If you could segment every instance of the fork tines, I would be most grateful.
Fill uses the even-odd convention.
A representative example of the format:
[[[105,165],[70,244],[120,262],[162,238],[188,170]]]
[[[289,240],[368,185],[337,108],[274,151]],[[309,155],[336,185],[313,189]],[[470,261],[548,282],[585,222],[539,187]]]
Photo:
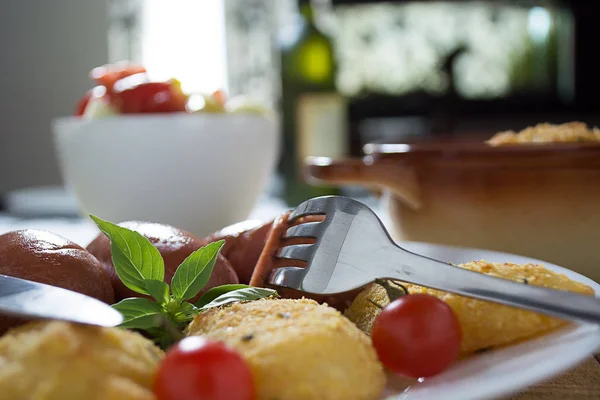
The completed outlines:
[[[335,210],[343,209],[348,199],[336,196],[327,196],[310,199],[300,204],[290,213],[287,219],[288,227],[281,237],[279,249],[275,255],[276,259],[275,263],[276,267],[271,271],[270,284],[294,288],[299,288],[306,275],[308,267],[318,247],[318,241],[324,234],[329,223],[328,214],[334,214]]]
[[[336,196],[325,196],[308,200],[297,206],[292,212],[289,217],[289,221],[293,222],[299,218],[308,216],[319,215],[327,215],[328,212],[331,212],[344,203],[343,198]]]

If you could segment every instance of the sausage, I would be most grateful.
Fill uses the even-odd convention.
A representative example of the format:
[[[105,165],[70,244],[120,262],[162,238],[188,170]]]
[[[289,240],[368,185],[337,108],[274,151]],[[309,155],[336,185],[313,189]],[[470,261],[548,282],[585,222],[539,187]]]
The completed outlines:
[[[191,253],[208,243],[192,234],[169,225],[154,223],[134,221],[127,221],[118,225],[137,232],[146,237],[159,251],[164,259],[165,267],[165,282],[170,283],[177,268]],[[87,247],[88,251],[98,259],[104,269],[110,276],[117,301],[130,297],[148,297],[139,294],[126,287],[117,276],[112,260],[110,246],[110,241],[104,233],[100,233]],[[227,259],[220,253],[217,258],[212,274],[207,284],[200,293],[190,301],[195,302],[204,292],[213,287],[226,284],[239,283],[238,276]]]
[[[208,243],[223,239],[225,244],[221,252],[229,261],[239,277],[240,283],[248,284],[261,253],[264,247],[269,233],[273,224],[273,220],[266,223],[259,221],[245,221],[227,227],[219,231],[204,240]]]
[[[250,280],[250,285],[259,287],[273,287],[268,282],[268,278],[272,270],[279,267],[288,266],[292,266],[290,261],[280,259],[276,257],[277,250],[283,247],[289,245],[305,243],[314,243],[314,239],[295,238],[293,239],[283,239],[283,235],[291,225],[288,220],[291,212],[287,212],[274,221],[265,244]],[[342,311],[349,307],[356,296],[360,293],[360,289],[354,290],[349,292],[333,295],[319,295],[306,293],[292,289],[286,288],[274,287],[281,297],[294,299],[305,298],[309,298],[321,303],[326,303],[330,306]],[[310,216],[300,220],[296,223],[321,221],[323,218],[319,216]],[[306,267],[306,263],[303,262],[293,261],[294,266]]]
[[[0,274],[7,275],[56,286],[71,290],[93,297],[110,304],[114,302],[114,294],[109,277],[96,258],[80,246],[58,235],[44,231],[27,229],[7,233],[0,236]],[[25,320],[0,315],[0,332],[24,322]]]

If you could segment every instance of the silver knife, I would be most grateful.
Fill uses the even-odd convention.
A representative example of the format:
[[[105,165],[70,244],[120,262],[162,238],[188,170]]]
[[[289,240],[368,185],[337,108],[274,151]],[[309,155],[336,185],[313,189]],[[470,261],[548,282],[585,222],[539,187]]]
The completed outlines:
[[[117,326],[123,321],[122,315],[116,310],[108,305],[94,298],[69,290],[49,285],[4,275],[0,275],[0,314],[7,314],[22,317],[41,319],[54,319],[108,327]]]

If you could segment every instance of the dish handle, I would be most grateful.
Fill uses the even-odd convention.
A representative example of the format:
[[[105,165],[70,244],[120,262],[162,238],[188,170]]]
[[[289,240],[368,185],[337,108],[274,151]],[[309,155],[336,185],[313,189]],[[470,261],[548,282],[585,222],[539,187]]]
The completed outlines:
[[[333,159],[328,157],[308,157],[305,161],[305,175],[309,183],[317,185],[325,183],[335,185],[360,185],[379,192],[383,190],[389,191],[411,209],[418,210],[422,207],[418,181],[413,167],[405,164],[391,163],[384,160],[375,160],[371,155],[360,158]]]

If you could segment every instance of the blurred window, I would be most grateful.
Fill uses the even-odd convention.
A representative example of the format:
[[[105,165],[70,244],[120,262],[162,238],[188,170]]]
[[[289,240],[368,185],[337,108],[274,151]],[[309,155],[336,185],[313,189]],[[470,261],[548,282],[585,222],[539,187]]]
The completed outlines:
[[[109,36],[111,61],[128,59],[140,62],[148,68],[150,74],[158,79],[166,79],[174,77],[180,80],[185,90],[193,92],[211,92],[218,89],[227,88],[227,77],[224,16],[224,0],[114,0],[112,4],[112,28]]]
[[[335,6],[336,48],[339,65],[338,84],[340,91],[351,97],[365,92],[398,95],[416,91],[424,91],[437,95],[446,93],[451,89],[463,98],[497,98],[520,92],[546,92],[555,86],[558,80],[571,72],[569,65],[560,64],[570,50],[572,34],[572,26],[567,12],[546,2],[541,5],[526,6],[500,2],[471,1],[467,2],[421,2],[398,4],[391,3]]]

